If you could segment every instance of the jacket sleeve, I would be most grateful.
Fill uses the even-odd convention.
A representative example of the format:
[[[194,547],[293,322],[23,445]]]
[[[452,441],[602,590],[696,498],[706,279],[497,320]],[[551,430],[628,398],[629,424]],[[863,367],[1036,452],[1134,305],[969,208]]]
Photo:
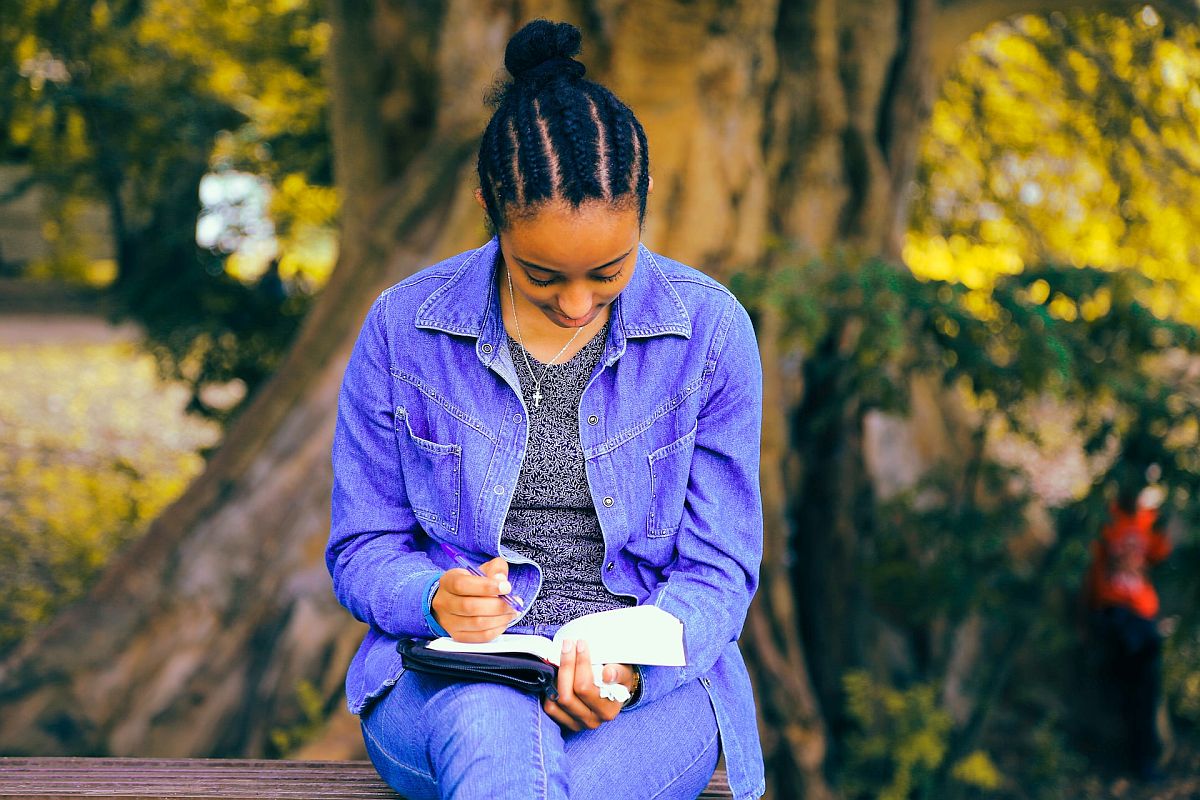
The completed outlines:
[[[710,671],[728,644],[738,639],[757,583],[762,551],[763,521],[759,476],[762,405],[762,367],[752,323],[742,305],[733,299],[712,346],[716,353],[711,384],[699,415],[682,521],[677,536],[678,558],[668,579],[654,590],[648,601],[682,620],[688,664],[683,667],[643,666],[639,705],[654,701],[686,682]]]
[[[428,637],[438,635],[429,625],[423,609],[432,584],[442,573],[417,545],[426,537],[408,502],[395,436],[388,344],[385,323],[387,292],[373,303],[354,347],[341,386],[332,452],[333,476],[330,536],[325,555],[337,599],[354,617],[391,635]]]

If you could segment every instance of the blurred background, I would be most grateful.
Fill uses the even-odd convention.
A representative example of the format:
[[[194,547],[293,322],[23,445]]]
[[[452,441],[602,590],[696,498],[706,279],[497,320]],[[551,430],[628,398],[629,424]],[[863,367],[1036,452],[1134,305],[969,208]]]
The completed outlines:
[[[731,286],[753,314],[765,364],[763,482],[767,526],[762,583],[742,639],[756,687],[772,798],[1200,797],[1200,419],[1200,9],[1190,0],[1149,4],[1096,2],[1045,14],[1045,4],[967,0],[948,5],[905,0],[603,3],[380,0],[0,0],[0,662],[0,753],[364,758],[340,685],[362,630],[334,601],[321,555],[328,528],[329,450],[338,382],[364,311],[379,291],[409,273],[487,239],[474,199],[474,154],[507,38],[530,17],[566,18],[584,29],[583,62],[635,110],[648,132],[655,183],[644,239],[651,248],[699,267]],[[1090,552],[1120,487],[1134,483],[1175,548],[1151,574],[1162,601],[1161,783],[1128,781],[1120,717],[1111,710],[1082,593]]]

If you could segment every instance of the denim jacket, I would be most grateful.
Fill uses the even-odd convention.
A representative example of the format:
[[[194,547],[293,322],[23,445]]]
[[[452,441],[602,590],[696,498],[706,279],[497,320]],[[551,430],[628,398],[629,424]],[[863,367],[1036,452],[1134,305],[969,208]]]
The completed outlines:
[[[761,795],[765,788],[753,695],[737,642],[757,581],[763,540],[759,477],[761,366],[755,336],[746,310],[727,289],[702,273],[639,247],[633,278],[613,303],[606,347],[583,392],[578,417],[586,474],[606,545],[601,578],[610,591],[668,611],[683,622],[686,667],[643,667],[639,705],[651,703],[688,680],[699,679],[713,701],[731,788],[738,799]],[[395,647],[398,636],[436,636],[423,611],[430,583],[452,565],[436,544],[444,540],[480,563],[500,554],[509,561],[513,592],[531,602],[542,580],[540,566],[499,543],[527,444],[527,417],[501,317],[494,277],[500,247],[494,240],[421,271],[383,292],[372,306],[352,353],[342,385],[333,448],[332,526],[326,557],[337,599],[370,628],[348,671],[346,686],[350,710],[358,715],[394,684],[404,669]]]

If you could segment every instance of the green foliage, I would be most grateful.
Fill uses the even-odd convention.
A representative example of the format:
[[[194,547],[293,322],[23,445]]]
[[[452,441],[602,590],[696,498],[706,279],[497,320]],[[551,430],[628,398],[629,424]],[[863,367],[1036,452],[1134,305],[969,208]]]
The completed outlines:
[[[161,292],[148,293],[136,301],[136,314],[148,334],[143,346],[154,356],[161,376],[166,380],[179,381],[192,388],[187,410],[223,423],[239,408],[238,404],[266,380],[277,369],[287,346],[311,304],[311,295],[287,292],[272,271],[248,287],[224,272],[201,277],[198,271]],[[186,304],[181,294],[189,288],[194,290]],[[216,261],[204,253],[201,260]]]
[[[993,736],[992,740],[1001,740],[1002,735],[1007,735],[1008,746],[1001,752],[997,747],[997,756],[1010,774],[1019,776],[1021,785],[1028,796],[1042,800],[1060,800],[1071,795],[1075,784],[1091,771],[1091,766],[1069,739],[1067,720],[1059,719],[1041,707],[1037,707],[1040,717],[1013,718],[1014,728]]]
[[[1000,787],[1003,777],[989,756],[984,751],[976,750],[958,762],[952,769],[952,776],[961,783],[987,790],[994,790]]]
[[[858,728],[846,740],[846,778],[844,788],[848,798],[877,798],[881,800],[907,800],[915,790],[932,780],[947,751],[947,740],[952,728],[952,720],[939,706],[936,686],[924,683],[901,691],[876,682],[865,671],[853,671],[844,676],[843,683],[846,696],[846,711]]]
[[[309,741],[325,727],[327,713],[326,704],[321,692],[310,680],[300,680],[296,687],[296,698],[301,720],[290,726],[273,729],[269,734],[275,757],[285,757]]]
[[[1184,723],[1190,734],[1200,731],[1200,668],[1200,628],[1190,625],[1182,628],[1178,634],[1169,639],[1164,654],[1164,685],[1167,689],[1169,706],[1180,721]],[[1190,576],[1194,580],[1195,572]]]
[[[943,467],[935,468],[915,486],[879,504],[879,525],[869,563],[864,565],[867,582],[882,614],[908,627],[928,625],[940,619],[956,623],[975,611],[1000,612],[1011,600],[1018,577],[1014,572],[1008,546],[1025,530],[1026,520],[1014,511],[1029,502],[1028,487],[1018,470],[990,460],[978,459],[964,472]]]
[[[859,399],[864,408],[901,411],[907,404],[907,382],[917,373],[939,374],[947,385],[963,384],[985,410],[995,410],[1020,430],[1022,402],[1044,390],[1069,400],[1102,399],[1152,412],[1152,420],[1142,423],[1163,433],[1161,424],[1194,410],[1197,402],[1178,383],[1178,369],[1165,368],[1163,377],[1146,371],[1145,357],[1196,351],[1200,338],[1192,326],[1154,315],[1142,298],[1151,281],[1134,271],[1111,272],[1087,268],[1045,266],[1001,279],[984,295],[958,283],[919,279],[906,269],[874,259],[855,264],[844,258],[774,271],[768,279],[742,274],[733,278],[733,288],[751,304],[772,304],[788,324],[785,337],[811,356],[830,356],[812,363],[811,377],[819,379],[836,372],[838,389]],[[1055,308],[1086,306],[1103,296],[1103,314],[1065,316]]]
[[[1200,490],[1200,465],[1195,456],[1200,397],[1192,374],[1200,354],[1200,336],[1192,326],[1154,314],[1147,304],[1148,280],[1138,273],[1048,266],[997,279],[986,294],[955,283],[920,279],[906,269],[875,260],[843,259],[785,270],[768,283],[758,276],[739,275],[734,288],[758,315],[771,305],[788,324],[784,341],[804,353],[805,405],[796,417],[796,447],[811,458],[824,458],[819,446],[852,408],[858,425],[872,409],[904,414],[915,380],[929,376],[961,399],[970,445],[916,483],[857,518],[860,566],[872,611],[888,620],[914,649],[908,688],[899,689],[859,672],[846,678],[847,754],[840,773],[852,796],[943,797],[952,782],[973,781],[974,791],[995,789],[993,765],[974,753],[983,747],[1028,752],[1031,758],[1006,768],[1021,783],[1047,762],[1077,771],[1079,765],[1061,746],[1062,728],[1047,729],[1038,745],[1032,732],[991,742],[982,726],[990,714],[1034,720],[1054,714],[1055,692],[1070,689],[1046,680],[1047,669],[1059,674],[1074,642],[1061,596],[1079,585],[1086,561],[1086,546],[1105,518],[1110,483],[1158,464],[1171,509],[1185,509]],[[1059,410],[1052,426],[1091,454],[1083,484],[1049,510],[1050,539],[1031,544],[1027,506],[1037,497],[1038,474],[996,457],[996,440],[1016,437],[1037,446],[1046,433],[1038,403],[1053,397]],[[979,696],[968,730],[952,729],[938,700],[955,629],[971,615],[981,620],[984,653],[970,683]],[[1040,689],[1023,698],[1004,690],[1012,681]],[[811,508],[829,504],[824,496],[802,496],[795,504]],[[1090,313],[1061,313],[1068,305]]]
[[[165,375],[192,385],[192,411],[226,420],[230,407],[209,402],[205,388],[235,382],[245,397],[272,372],[317,289],[327,277],[335,256],[334,222],[337,206],[325,112],[328,100],[320,72],[329,33],[314,3],[284,1],[271,3],[162,0],[97,0],[66,2],[0,0],[0,86],[7,100],[0,109],[0,160],[25,164],[32,170],[30,184],[42,188],[52,256],[44,263],[28,265],[30,276],[82,279],[95,275],[78,229],[83,203],[99,204],[111,225],[117,259],[110,289],[120,313],[140,322]],[[228,207],[227,233],[211,250],[196,243],[200,179],[208,173],[257,175],[270,188],[270,237],[237,228],[244,222]]]

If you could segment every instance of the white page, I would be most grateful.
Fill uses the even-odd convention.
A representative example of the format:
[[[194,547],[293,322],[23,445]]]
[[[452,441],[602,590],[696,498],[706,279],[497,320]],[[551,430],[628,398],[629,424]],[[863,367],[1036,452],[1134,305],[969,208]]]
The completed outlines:
[[[558,666],[564,639],[585,640],[588,644],[590,661],[595,665],[611,663],[682,666],[686,663],[682,637],[683,624],[672,615],[652,605],[616,609],[584,615],[568,622],[559,629],[553,641],[542,636],[526,634],[502,634],[492,641],[483,643],[462,643],[447,637],[438,638],[428,644],[429,649],[447,652],[478,653],[530,653]]]
[[[529,653],[557,665],[562,647],[544,636],[520,634],[502,634],[494,640],[482,643],[474,643],[458,642],[448,637],[441,637],[428,643],[429,649],[447,652],[474,653]]]
[[[583,640],[587,642],[592,664],[622,663],[654,665],[682,666],[686,663],[682,637],[683,625],[677,618],[653,605],[644,605],[592,613],[572,620],[560,628],[555,637],[559,653],[563,639]]]

